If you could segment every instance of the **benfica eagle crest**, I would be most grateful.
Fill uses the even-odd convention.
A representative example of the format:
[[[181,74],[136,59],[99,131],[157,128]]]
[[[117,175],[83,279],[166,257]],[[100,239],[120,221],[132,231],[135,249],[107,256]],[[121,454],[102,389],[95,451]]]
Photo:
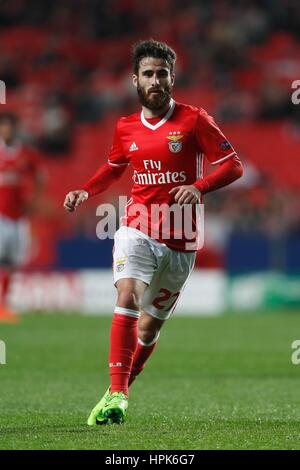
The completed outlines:
[[[180,141],[183,137],[179,131],[175,132],[170,132],[168,137],[167,138],[170,142],[168,143],[169,147],[169,150],[173,153],[178,153],[181,151],[183,143]]]

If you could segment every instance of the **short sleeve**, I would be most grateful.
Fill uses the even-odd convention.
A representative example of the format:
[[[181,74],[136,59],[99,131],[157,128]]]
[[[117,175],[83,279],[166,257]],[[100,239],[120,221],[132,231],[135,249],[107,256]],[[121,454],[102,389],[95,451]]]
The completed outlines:
[[[212,117],[204,109],[200,109],[198,113],[195,128],[195,136],[201,152],[204,153],[209,162],[213,165],[221,163],[232,156],[237,154],[234,149],[219,128]]]
[[[112,167],[124,167],[130,164],[130,160],[124,153],[122,147],[121,139],[120,136],[119,125],[117,125],[114,133],[112,146],[109,153],[108,160],[108,164]]]

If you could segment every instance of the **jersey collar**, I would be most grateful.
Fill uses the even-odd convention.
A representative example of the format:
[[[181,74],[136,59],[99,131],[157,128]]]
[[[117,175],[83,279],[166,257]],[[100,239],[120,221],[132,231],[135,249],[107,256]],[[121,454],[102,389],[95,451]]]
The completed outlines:
[[[153,125],[148,122],[144,116],[143,110],[142,109],[141,116],[141,120],[144,125],[145,126],[152,130],[155,130],[163,125],[172,115],[175,108],[175,102],[171,97],[170,103],[170,107],[168,111],[165,115],[159,122],[154,125]]]

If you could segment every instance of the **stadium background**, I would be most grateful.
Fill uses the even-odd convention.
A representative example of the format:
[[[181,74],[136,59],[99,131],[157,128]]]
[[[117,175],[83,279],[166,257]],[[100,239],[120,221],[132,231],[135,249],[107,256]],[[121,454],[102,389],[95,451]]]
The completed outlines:
[[[131,85],[130,49],[133,42],[150,37],[169,43],[178,53],[174,99],[203,107],[213,115],[243,161],[245,170],[244,177],[229,187],[205,196],[205,247],[198,253],[197,268],[178,310],[178,319],[168,325],[171,340],[181,342],[179,330],[189,323],[181,323],[180,315],[236,313],[236,320],[220,318],[218,323],[201,323],[198,336],[192,336],[198,324],[190,323],[190,346],[183,344],[181,354],[201,345],[202,370],[215,373],[221,383],[222,373],[246,370],[245,374],[268,375],[270,364],[282,376],[296,373],[290,371],[290,344],[297,334],[297,318],[289,313],[300,311],[300,173],[299,169],[300,107],[291,103],[291,83],[300,77],[300,10],[297,0],[225,1],[161,0],[157,2],[130,0],[82,0],[66,1],[9,0],[0,4],[0,79],[6,83],[6,103],[0,110],[15,111],[21,118],[23,139],[38,149],[41,161],[47,172],[46,188],[30,219],[34,243],[30,264],[15,275],[10,297],[12,307],[30,314],[12,331],[9,326],[1,326],[2,336],[11,340],[18,352],[10,354],[21,377],[27,373],[18,362],[25,349],[36,380],[45,380],[48,395],[58,398],[51,380],[60,380],[51,368],[42,379],[37,372],[51,356],[50,350],[61,351],[61,375],[71,364],[83,373],[91,373],[86,379],[99,386],[96,375],[100,361],[96,350],[88,350],[87,339],[93,330],[100,329],[104,350],[108,341],[109,318],[100,320],[85,318],[86,323],[74,316],[65,319],[63,315],[35,316],[33,312],[111,313],[114,303],[111,268],[111,240],[98,241],[95,235],[96,207],[100,202],[117,202],[119,194],[129,194],[132,174],[128,170],[119,184],[71,215],[65,212],[62,205],[66,193],[81,186],[107,158],[116,119],[138,109],[136,94]],[[219,447],[284,446],[297,446],[291,428],[278,437],[273,427],[251,440],[223,442],[219,435]],[[166,373],[169,366],[167,358],[174,359],[173,370],[185,369],[186,364],[175,360],[167,346],[163,346],[155,366]],[[193,448],[193,441],[183,440],[188,424],[182,423],[182,439],[177,445],[171,435],[159,444],[163,449],[175,445]],[[87,407],[80,408],[82,399],[77,378],[66,373],[80,412],[83,417]],[[279,393],[269,410],[267,396],[260,395],[261,413],[280,409],[283,397]],[[233,397],[246,399],[247,412],[252,406],[251,385],[245,383],[240,396],[233,390]],[[220,417],[222,413],[206,401],[212,422],[217,420],[225,434],[229,431]],[[7,405],[13,407],[16,383],[10,379],[7,364]],[[24,391],[42,407],[40,398],[44,394],[37,386],[34,394],[26,378]],[[208,368],[207,350],[211,361],[216,341],[223,359]],[[24,448],[37,447],[23,433],[22,426],[16,432]],[[76,446],[57,434],[52,446]],[[66,349],[74,345],[75,340],[78,362],[73,364]],[[260,356],[260,362],[247,362],[249,351]],[[279,312],[265,316],[262,325],[254,313]],[[89,354],[89,366],[79,358],[79,351]],[[86,398],[93,404],[95,388],[88,391]],[[280,384],[282,393],[297,383]],[[253,394],[269,387],[259,382],[258,389],[252,388]],[[243,321],[239,312],[254,312]],[[62,377],[60,393],[68,388]],[[275,371],[272,391],[278,390]],[[205,447],[212,448],[215,442],[212,437]],[[269,343],[258,335],[266,332]],[[86,335],[81,346],[80,330]],[[73,339],[66,337],[71,328]],[[40,348],[44,356],[38,359]],[[117,446],[117,440],[107,445]]]

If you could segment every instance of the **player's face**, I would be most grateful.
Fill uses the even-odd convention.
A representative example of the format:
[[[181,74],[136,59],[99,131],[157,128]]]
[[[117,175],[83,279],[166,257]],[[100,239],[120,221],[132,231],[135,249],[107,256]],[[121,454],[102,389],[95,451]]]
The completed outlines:
[[[14,125],[12,124],[10,120],[2,120],[4,121],[0,121],[0,138],[4,140],[4,142],[8,143],[12,141],[14,139],[16,130]]]
[[[141,104],[151,110],[156,111],[163,110],[170,101],[172,89],[174,84],[175,75],[171,74],[169,66],[165,60],[151,57],[147,57],[140,60],[138,75],[133,75],[133,83],[136,87]]]

